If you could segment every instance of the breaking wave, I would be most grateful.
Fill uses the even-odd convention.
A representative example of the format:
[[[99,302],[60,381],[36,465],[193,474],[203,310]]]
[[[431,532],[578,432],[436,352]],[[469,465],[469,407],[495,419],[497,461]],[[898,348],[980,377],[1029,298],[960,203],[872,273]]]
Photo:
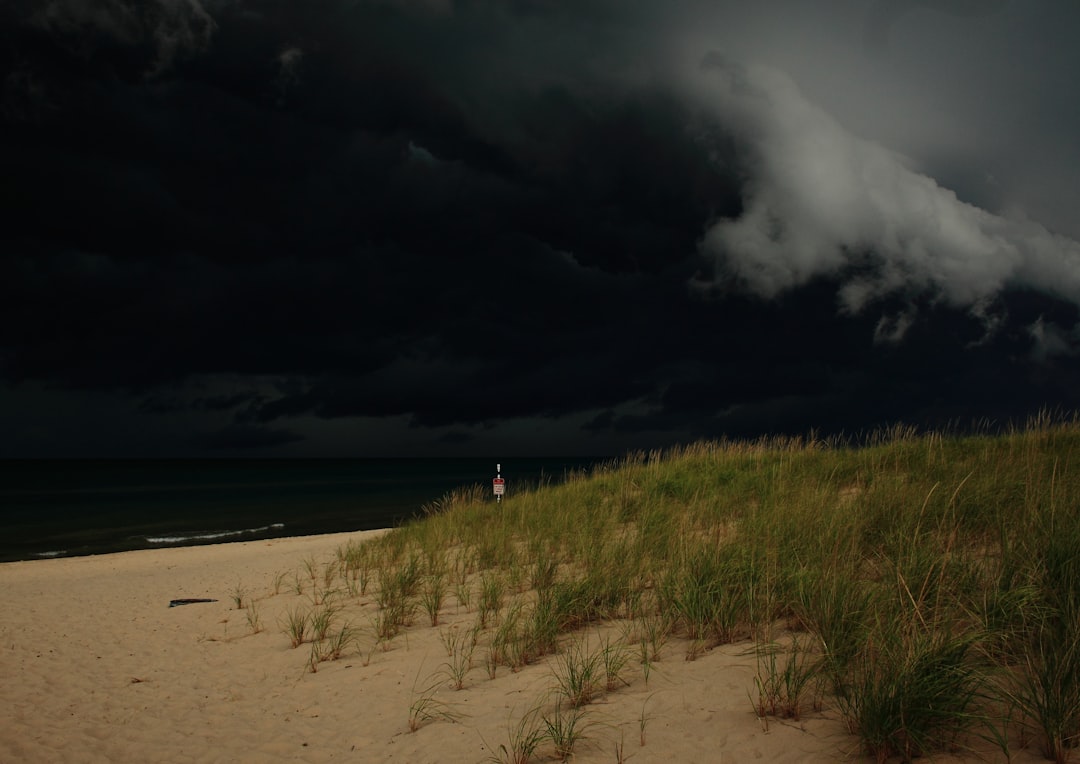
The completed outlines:
[[[284,523],[274,523],[269,525],[239,530],[205,531],[179,532],[171,535],[153,536],[146,536],[145,540],[152,544],[183,544],[195,541],[211,541],[261,533],[268,531],[284,528]]]

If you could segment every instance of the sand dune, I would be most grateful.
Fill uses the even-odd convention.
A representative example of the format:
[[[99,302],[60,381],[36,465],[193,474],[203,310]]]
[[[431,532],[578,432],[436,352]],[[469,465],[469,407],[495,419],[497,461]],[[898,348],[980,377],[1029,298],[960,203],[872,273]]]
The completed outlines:
[[[368,621],[376,609],[369,598],[352,598],[342,615],[366,633],[359,646],[310,673],[308,644],[292,650],[279,624],[288,609],[310,601],[287,586],[274,595],[274,576],[281,571],[304,575],[303,560],[331,561],[338,546],[362,533],[0,564],[0,709],[0,761],[111,762],[121,761],[174,762],[294,761],[483,762],[509,742],[509,728],[555,685],[550,657],[514,674],[502,666],[491,680],[478,655],[459,692],[438,672],[447,659],[439,631],[471,627],[476,617],[449,597],[439,629],[421,617],[386,650],[374,649]],[[750,700],[756,665],[748,642],[716,648],[685,662],[683,647],[674,639],[646,678],[633,660],[624,685],[587,706],[587,730],[574,755],[577,762],[617,762],[619,745],[625,760],[636,762],[829,762],[860,759],[857,743],[830,709],[807,713],[800,722],[772,722],[765,730],[755,717]],[[438,685],[432,697],[457,720],[432,719],[411,733],[408,722],[412,703],[431,685]],[[244,611],[235,609],[231,594],[238,585],[254,596],[263,630],[253,634]],[[175,598],[215,598],[217,602],[169,608]],[[539,748],[536,760],[554,760],[554,748],[548,742]],[[1013,761],[1040,760],[1025,751]]]

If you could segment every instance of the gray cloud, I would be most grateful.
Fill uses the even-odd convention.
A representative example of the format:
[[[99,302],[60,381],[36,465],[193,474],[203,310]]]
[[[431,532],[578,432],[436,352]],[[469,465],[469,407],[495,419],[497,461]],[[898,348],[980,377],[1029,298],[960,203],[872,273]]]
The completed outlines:
[[[680,65],[697,62],[705,51],[718,48],[737,60],[767,65],[788,74],[810,101],[822,107],[848,130],[909,157],[916,169],[956,192],[959,198],[995,212],[1017,208],[1057,232],[1080,239],[1080,229],[1074,211],[1080,203],[1080,191],[1074,169],[1080,161],[1080,100],[1071,97],[1079,63],[1073,33],[1080,21],[1080,5],[1064,0],[1028,3],[985,0],[824,0],[814,3],[772,0],[751,5],[720,1],[679,4],[682,21],[670,24],[667,46]]]
[[[906,17],[911,15],[940,13],[954,16],[974,18],[988,15],[1002,9],[1010,0],[876,0],[867,13],[865,29],[865,40],[867,51],[873,54],[880,52],[889,46],[890,34],[894,26]]]
[[[955,307],[969,308],[984,303],[1007,287],[1030,287],[1080,305],[1080,242],[1053,233],[1035,221],[996,215],[959,200],[955,193],[914,168],[904,158],[878,144],[852,135],[824,110],[809,101],[785,73],[763,66],[743,66],[712,53],[704,62],[699,96],[738,138],[749,175],[744,191],[744,212],[739,218],[718,220],[706,230],[701,249],[750,290],[768,299],[820,276],[842,277],[839,299],[843,309],[856,314],[873,301],[895,294],[928,294]],[[903,321],[894,323],[884,336],[902,336]]]

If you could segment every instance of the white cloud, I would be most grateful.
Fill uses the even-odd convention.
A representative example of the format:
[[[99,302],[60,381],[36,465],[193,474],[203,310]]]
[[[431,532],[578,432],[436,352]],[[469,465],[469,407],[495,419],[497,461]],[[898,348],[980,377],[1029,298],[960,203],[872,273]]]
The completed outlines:
[[[848,132],[830,115],[804,97],[790,77],[775,69],[737,64],[711,53],[701,70],[696,96],[740,142],[747,167],[743,214],[737,219],[716,220],[708,227],[700,247],[728,273],[753,292],[768,299],[820,276],[843,276],[839,300],[843,310],[858,312],[876,299],[892,294],[927,294],[957,307],[978,308],[1008,285],[1030,287],[1080,304],[1080,242],[1052,233],[1035,221],[999,216],[959,200],[953,192],[911,168],[903,157]],[[882,339],[901,336],[907,327],[903,321],[882,328]]]

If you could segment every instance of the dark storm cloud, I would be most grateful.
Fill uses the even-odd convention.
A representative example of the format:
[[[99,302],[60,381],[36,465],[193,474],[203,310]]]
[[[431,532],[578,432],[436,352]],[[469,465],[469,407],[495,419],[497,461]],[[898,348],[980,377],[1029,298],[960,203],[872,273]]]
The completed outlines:
[[[153,0],[132,4],[117,0],[48,0],[37,3],[14,2],[14,9],[30,28],[46,33],[56,45],[78,58],[89,60],[101,56],[107,58],[124,50],[129,61],[133,58],[144,58],[145,76],[154,76],[167,71],[176,60],[204,50],[208,46],[216,28],[216,24],[200,0]]]
[[[566,442],[606,434],[646,433],[658,443],[699,436],[830,426],[852,429],[881,419],[1020,414],[1043,403],[1076,406],[1080,253],[1057,207],[1017,189],[1037,177],[1075,197],[1076,157],[1063,137],[1080,124],[1075,108],[1049,120],[1052,98],[1031,96],[1023,131],[1009,104],[1031,92],[1029,74],[1002,70],[994,52],[1019,20],[1038,30],[1048,23],[1003,2],[970,14],[969,3],[857,2],[742,4],[719,2],[463,2],[424,0],[255,4],[190,0],[91,3],[57,0],[0,8],[3,74],[2,200],[9,220],[0,234],[0,373],[13,405],[76,389],[134,398],[148,428],[187,412],[198,419],[196,448],[300,448],[330,423],[376,418],[448,446],[474,445],[507,422],[564,421]],[[964,53],[987,65],[987,85],[941,41],[960,40],[957,22],[967,23]],[[1056,91],[1073,54],[1050,49],[1044,87]],[[995,86],[1008,98],[968,98]],[[912,35],[920,35],[923,56],[913,60]],[[1060,166],[1030,147],[1060,152]]]
[[[1051,400],[1073,408],[1078,398],[1072,385],[1080,379],[1073,357],[1059,357],[1062,362],[1050,373],[1046,364],[1030,362],[1041,346],[1066,350],[1060,335],[1051,336],[1048,343],[1033,342],[1033,325],[1072,326],[1080,319],[1076,306],[1029,292],[1011,291],[999,297],[998,310],[1013,317],[1006,326],[988,337],[982,319],[924,297],[910,308],[913,316],[902,342],[874,344],[875,316],[865,314],[853,316],[821,310],[839,284],[820,281],[785,297],[785,310],[747,303],[732,311],[743,318],[744,335],[713,325],[718,337],[707,345],[696,364],[668,372],[662,394],[631,411],[605,410],[586,425],[589,430],[662,435],[676,430],[698,438],[818,431],[860,433],[881,423],[901,420],[939,427],[965,426],[982,416],[1000,423],[1019,420]],[[898,301],[886,308],[900,312],[904,304]]]
[[[240,407],[256,405],[262,401],[262,396],[252,392],[243,393],[214,395],[190,399],[152,395],[144,399],[140,404],[140,410],[149,413],[164,414],[189,410],[202,411],[232,411]]]
[[[304,437],[286,430],[251,426],[238,424],[229,426],[218,431],[196,435],[193,439],[195,446],[212,451],[255,450],[269,448],[302,441]]]
[[[466,432],[455,430],[442,435],[438,439],[439,442],[453,445],[457,445],[467,443],[473,440],[473,436]]]

